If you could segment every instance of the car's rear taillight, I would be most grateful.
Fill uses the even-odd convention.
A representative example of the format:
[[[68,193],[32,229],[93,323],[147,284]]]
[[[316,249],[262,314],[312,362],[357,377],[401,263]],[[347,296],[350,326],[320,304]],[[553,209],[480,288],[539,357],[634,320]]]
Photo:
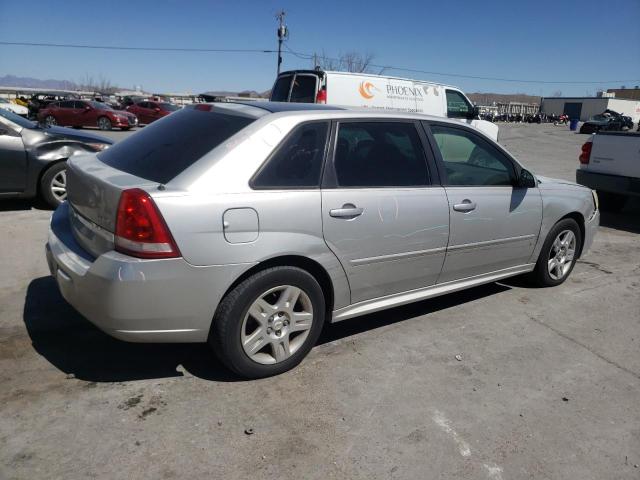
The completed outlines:
[[[591,143],[590,141],[583,144],[581,153],[579,157],[579,159],[580,163],[585,165],[589,164],[591,152],[592,150],[592,141]]]
[[[316,103],[319,104],[326,104],[327,100],[327,94],[326,87],[319,90],[318,91],[316,97]]]
[[[148,193],[140,189],[130,189],[122,192],[119,202],[117,213],[115,233],[115,249],[120,252],[135,257],[148,259],[171,258],[180,257],[180,252],[164,220],[155,203]]]

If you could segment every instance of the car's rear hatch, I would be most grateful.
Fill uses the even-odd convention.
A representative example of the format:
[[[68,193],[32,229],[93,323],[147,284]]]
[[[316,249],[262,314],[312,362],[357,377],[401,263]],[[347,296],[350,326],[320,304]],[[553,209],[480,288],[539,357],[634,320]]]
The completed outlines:
[[[130,188],[141,188],[148,191],[157,188],[158,184],[140,178],[115,169],[104,164],[95,155],[79,156],[68,162],[67,177],[67,200],[70,206],[69,213],[73,234],[79,244],[95,257],[114,248],[114,238],[116,215],[121,194],[123,190]]]
[[[67,175],[67,198],[70,205],[70,218],[73,233],[80,245],[93,255],[97,256],[114,248],[114,233],[116,229],[116,218],[121,195],[124,190],[138,188],[150,193],[157,192],[160,185],[165,185],[217,146],[255,120],[249,116],[219,109],[204,109],[186,108],[159,121],[99,154],[76,157],[69,161]],[[162,187],[166,194],[170,187]]]

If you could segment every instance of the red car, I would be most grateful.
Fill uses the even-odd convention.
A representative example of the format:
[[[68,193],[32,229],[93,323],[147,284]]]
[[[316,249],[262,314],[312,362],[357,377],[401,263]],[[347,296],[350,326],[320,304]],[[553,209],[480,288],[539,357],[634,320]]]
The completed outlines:
[[[97,127],[102,130],[110,130],[115,127],[124,130],[128,130],[133,127],[138,125],[138,120],[134,114],[124,111],[113,110],[111,107],[102,102],[82,100],[65,100],[51,103],[38,112],[38,119],[40,122],[50,126],[56,125],[65,126],[71,126],[76,128],[87,127]]]
[[[180,107],[174,104],[166,102],[150,101],[142,101],[130,106],[126,110],[134,114],[138,117],[140,124],[149,124],[171,113],[180,109]]]

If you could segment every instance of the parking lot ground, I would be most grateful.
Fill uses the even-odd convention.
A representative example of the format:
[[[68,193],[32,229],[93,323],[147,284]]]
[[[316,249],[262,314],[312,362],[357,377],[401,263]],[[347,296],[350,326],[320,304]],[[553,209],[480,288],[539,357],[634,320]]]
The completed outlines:
[[[223,370],[204,345],[149,345],[121,343],[104,335],[65,304],[47,270],[43,251],[50,213],[25,202],[0,202],[0,435],[0,479],[166,478],[425,479],[437,478],[512,479],[639,479],[640,471],[640,204],[631,202],[620,215],[603,214],[601,228],[590,253],[579,261],[567,283],[552,289],[531,289],[517,278],[327,326],[320,343],[299,367],[276,378],[242,382]],[[501,125],[501,142],[536,173],[573,180],[579,149],[586,137],[549,125]]]

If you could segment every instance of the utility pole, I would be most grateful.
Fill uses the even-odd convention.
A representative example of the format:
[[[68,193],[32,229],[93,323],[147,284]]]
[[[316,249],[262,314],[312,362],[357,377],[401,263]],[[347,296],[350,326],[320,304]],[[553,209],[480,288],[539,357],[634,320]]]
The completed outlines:
[[[282,45],[283,41],[287,39],[289,33],[287,27],[284,23],[284,19],[286,14],[284,10],[281,10],[276,16],[279,23],[277,32],[278,42],[278,48],[277,71],[278,76],[279,74],[282,61],[281,52]]]

